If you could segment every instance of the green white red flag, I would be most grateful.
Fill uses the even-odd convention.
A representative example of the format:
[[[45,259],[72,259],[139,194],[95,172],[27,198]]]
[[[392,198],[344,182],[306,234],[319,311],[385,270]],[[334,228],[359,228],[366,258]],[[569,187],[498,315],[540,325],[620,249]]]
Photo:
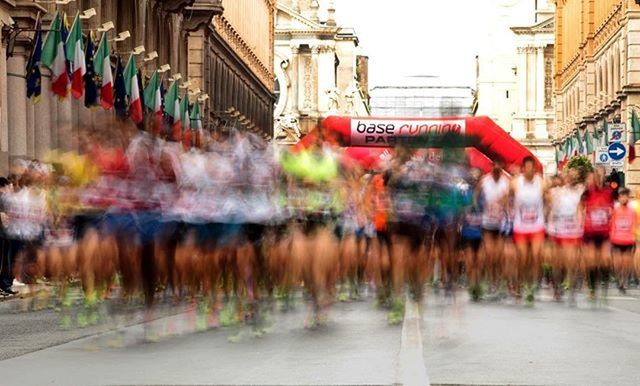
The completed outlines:
[[[42,63],[51,70],[51,89],[53,93],[61,98],[66,98],[68,91],[69,78],[66,67],[66,60],[64,46],[64,42],[62,38],[62,20],[57,12],[56,13],[49,28],[50,30],[45,38],[42,54]]]
[[[124,75],[126,92],[129,98],[129,114],[132,120],[137,124],[142,123],[143,119],[142,102],[140,97],[140,93],[138,79],[138,71],[136,67],[134,55],[132,53],[125,68]]]
[[[112,72],[110,56],[110,50],[106,31],[102,35],[98,48],[94,57],[94,70],[101,78],[100,102],[104,109],[109,109],[113,107],[114,101],[113,73]]]
[[[71,89],[73,97],[77,99],[82,97],[84,90],[84,76],[86,73],[86,69],[85,54],[83,45],[82,24],[78,13],[77,13],[66,41],[66,56],[71,64],[72,75],[71,84]]]

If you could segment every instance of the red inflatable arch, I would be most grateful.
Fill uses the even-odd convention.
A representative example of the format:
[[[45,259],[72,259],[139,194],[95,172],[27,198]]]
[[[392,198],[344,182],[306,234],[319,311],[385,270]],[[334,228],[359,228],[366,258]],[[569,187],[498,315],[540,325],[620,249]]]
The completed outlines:
[[[516,165],[520,165],[525,157],[533,157],[539,170],[542,171],[542,165],[536,157],[525,147],[507,133],[488,117],[469,117],[421,118],[397,118],[351,117],[331,116],[324,119],[322,126],[325,130],[325,140],[334,141],[338,145],[348,147],[363,147],[368,148],[368,156],[382,152],[386,148],[392,147],[404,138],[409,138],[427,134],[454,134],[474,139],[474,148],[467,148],[466,152],[472,165],[486,171],[490,167],[492,159],[502,159],[508,169]],[[308,147],[317,140],[318,132],[314,130],[294,146],[294,151]]]

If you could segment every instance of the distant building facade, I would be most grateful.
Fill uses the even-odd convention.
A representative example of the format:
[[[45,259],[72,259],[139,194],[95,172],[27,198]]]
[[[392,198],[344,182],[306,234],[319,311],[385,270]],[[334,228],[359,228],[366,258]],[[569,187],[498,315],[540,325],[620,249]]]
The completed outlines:
[[[554,48],[554,22],[553,5],[545,1],[537,1],[533,15],[534,24],[526,26],[517,26],[511,28],[516,37],[516,43],[517,63],[516,67],[517,85],[517,106],[512,119],[511,135],[532,151],[543,165],[545,174],[551,175],[557,173],[555,148],[550,134],[553,130],[554,118],[553,72],[554,62],[553,56]]]
[[[368,58],[359,54],[359,41],[353,29],[343,28],[336,25],[334,1],[300,0],[278,0],[275,21],[275,82],[276,102],[273,118],[275,122],[275,138],[282,143],[296,143],[300,137],[319,125],[322,118],[334,114],[340,114],[358,116],[369,115],[368,94]]]
[[[399,80],[393,85],[374,86],[371,90],[371,111],[373,116],[388,117],[440,117],[467,116],[471,115],[475,92],[471,87],[463,86],[451,86],[439,84],[438,78],[428,77],[408,77]]]

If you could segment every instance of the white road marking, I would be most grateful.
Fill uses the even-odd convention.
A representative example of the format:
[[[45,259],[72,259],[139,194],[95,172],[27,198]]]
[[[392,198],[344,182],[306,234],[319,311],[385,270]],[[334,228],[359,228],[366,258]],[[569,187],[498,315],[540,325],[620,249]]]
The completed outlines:
[[[407,296],[405,303],[405,312],[402,330],[400,355],[399,356],[399,380],[403,386],[421,386],[430,385],[429,379],[423,357],[422,336],[420,326],[420,320],[419,305]]]

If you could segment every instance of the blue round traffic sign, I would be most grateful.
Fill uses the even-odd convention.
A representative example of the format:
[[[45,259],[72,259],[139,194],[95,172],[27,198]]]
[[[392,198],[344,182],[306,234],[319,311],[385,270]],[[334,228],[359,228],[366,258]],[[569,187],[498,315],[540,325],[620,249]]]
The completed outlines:
[[[615,161],[623,160],[625,156],[627,151],[625,145],[621,143],[611,143],[608,148],[608,154],[611,159]]]
[[[608,154],[603,153],[601,154],[600,155],[600,162],[603,163],[608,163],[609,159],[609,158]]]

